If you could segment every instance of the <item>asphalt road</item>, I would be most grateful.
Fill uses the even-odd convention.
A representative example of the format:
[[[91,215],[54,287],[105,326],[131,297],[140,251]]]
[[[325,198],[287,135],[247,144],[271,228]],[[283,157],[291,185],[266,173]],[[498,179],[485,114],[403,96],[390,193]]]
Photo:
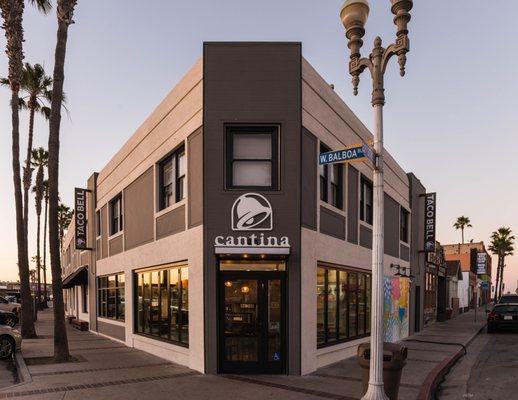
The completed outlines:
[[[451,371],[442,385],[437,397],[441,400],[457,400],[462,399],[485,400],[518,399],[518,330],[489,334],[485,330],[475,339],[467,349],[468,353]]]

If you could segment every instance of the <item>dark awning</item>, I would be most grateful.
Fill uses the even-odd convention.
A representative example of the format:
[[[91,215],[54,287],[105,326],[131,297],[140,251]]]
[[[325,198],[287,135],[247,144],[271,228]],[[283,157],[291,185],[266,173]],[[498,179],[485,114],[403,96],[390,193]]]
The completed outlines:
[[[80,267],[71,274],[64,279],[62,286],[64,288],[70,288],[74,286],[88,285],[88,266],[84,266]]]

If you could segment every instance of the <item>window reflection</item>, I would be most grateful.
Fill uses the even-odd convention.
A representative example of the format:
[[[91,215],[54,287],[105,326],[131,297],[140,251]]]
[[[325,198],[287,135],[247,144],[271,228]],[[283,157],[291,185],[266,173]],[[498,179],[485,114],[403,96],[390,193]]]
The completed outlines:
[[[137,333],[141,333],[159,337],[163,339],[188,345],[189,341],[188,318],[188,267],[168,267],[160,270],[137,272],[138,311]]]

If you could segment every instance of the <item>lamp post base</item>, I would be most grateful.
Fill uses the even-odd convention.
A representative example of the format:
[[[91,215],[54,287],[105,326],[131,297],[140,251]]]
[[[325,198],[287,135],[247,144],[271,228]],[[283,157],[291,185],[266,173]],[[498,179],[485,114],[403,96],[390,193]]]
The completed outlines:
[[[390,400],[387,396],[384,391],[384,387],[383,383],[379,384],[377,384],[369,383],[368,389],[364,396],[363,396],[361,400]]]

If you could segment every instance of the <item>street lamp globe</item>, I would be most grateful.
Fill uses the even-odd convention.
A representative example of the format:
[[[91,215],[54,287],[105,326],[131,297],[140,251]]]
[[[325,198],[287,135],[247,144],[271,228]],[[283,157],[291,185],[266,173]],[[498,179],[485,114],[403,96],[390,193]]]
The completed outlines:
[[[340,17],[347,32],[352,28],[363,28],[367,20],[370,10],[368,0],[346,0],[342,7],[340,13]]]

